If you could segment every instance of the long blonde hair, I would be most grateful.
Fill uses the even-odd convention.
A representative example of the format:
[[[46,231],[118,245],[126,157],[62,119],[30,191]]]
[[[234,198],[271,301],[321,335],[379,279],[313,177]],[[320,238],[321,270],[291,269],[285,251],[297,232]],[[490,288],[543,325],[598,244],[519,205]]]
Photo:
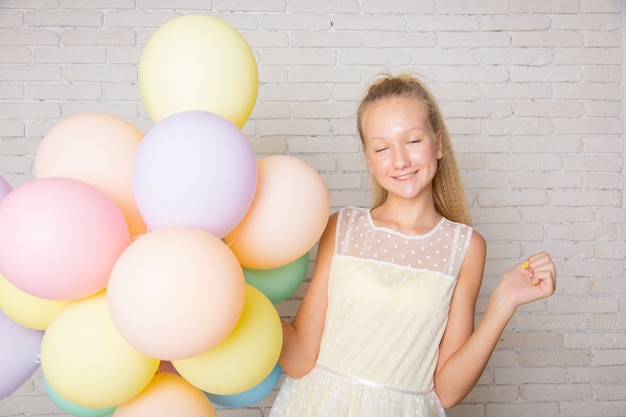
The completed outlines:
[[[411,98],[419,101],[424,107],[427,113],[427,119],[433,132],[440,134],[442,139],[443,156],[438,162],[437,170],[433,180],[433,192],[435,208],[439,214],[453,221],[471,225],[471,219],[465,198],[465,193],[448,131],[439,107],[433,95],[424,83],[412,74],[403,74],[396,76],[389,74],[384,74],[371,84],[361,102],[357,111],[357,128],[364,150],[366,146],[363,133],[362,118],[365,111],[374,103],[386,98],[395,97]],[[372,199],[371,208],[375,208],[383,204],[387,197],[387,191],[372,177]]]

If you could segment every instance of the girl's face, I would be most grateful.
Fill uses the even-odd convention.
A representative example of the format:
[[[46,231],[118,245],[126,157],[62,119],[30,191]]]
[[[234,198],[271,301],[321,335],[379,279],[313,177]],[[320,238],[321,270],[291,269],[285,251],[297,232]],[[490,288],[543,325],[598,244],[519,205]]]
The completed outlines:
[[[432,191],[432,181],[437,169],[438,160],[443,157],[441,135],[432,131],[427,119],[424,107],[418,100],[402,97],[393,97],[378,101],[370,105],[362,115],[362,123],[366,158],[369,170],[380,185],[387,190],[390,196],[394,195],[404,198],[414,198],[425,190]]]

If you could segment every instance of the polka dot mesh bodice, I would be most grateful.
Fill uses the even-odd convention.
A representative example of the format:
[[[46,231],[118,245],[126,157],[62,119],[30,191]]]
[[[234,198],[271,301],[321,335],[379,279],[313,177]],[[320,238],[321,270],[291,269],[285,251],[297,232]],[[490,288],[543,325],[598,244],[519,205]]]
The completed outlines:
[[[426,235],[406,235],[391,229],[375,226],[367,209],[351,207],[342,209],[338,214],[335,247],[329,280],[326,320],[317,366],[305,377],[298,379],[286,379],[270,416],[380,416],[443,417],[445,413],[432,389],[434,372],[438,356],[438,346],[446,326],[449,307],[457,276],[465,256],[472,232],[470,227],[443,219]]]

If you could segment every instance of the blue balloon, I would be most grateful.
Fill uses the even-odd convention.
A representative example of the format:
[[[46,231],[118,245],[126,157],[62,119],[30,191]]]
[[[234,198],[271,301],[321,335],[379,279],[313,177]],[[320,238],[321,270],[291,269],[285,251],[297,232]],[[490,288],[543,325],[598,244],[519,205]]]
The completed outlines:
[[[260,383],[254,387],[244,392],[230,395],[219,395],[204,392],[212,403],[224,407],[236,408],[249,406],[258,402],[267,396],[274,388],[278,382],[282,373],[282,369],[278,363],[275,366],[268,376]]]

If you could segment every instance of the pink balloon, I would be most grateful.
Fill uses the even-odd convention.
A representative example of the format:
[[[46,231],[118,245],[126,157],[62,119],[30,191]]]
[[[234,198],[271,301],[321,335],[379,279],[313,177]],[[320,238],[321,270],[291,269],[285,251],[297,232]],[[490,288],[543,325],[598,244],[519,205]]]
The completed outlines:
[[[0,177],[0,202],[12,189],[12,188],[8,182],[1,175]]]
[[[93,186],[78,180],[67,178],[45,178],[31,181],[13,190],[0,204],[0,270],[8,281],[21,290],[34,296],[48,299],[69,300],[89,296],[105,288],[114,263],[130,242],[130,235],[123,215],[114,202],[101,191]]]
[[[44,332],[24,327],[12,321],[0,310],[0,399],[10,395],[32,376],[39,366],[39,353]]]
[[[136,152],[133,173],[133,191],[138,209],[150,230],[159,228],[188,226],[205,230],[221,238],[239,222],[250,206],[256,186],[257,173],[256,158],[251,146],[239,128],[220,116],[202,111],[187,111],[172,115],[154,125],[145,135]]]

